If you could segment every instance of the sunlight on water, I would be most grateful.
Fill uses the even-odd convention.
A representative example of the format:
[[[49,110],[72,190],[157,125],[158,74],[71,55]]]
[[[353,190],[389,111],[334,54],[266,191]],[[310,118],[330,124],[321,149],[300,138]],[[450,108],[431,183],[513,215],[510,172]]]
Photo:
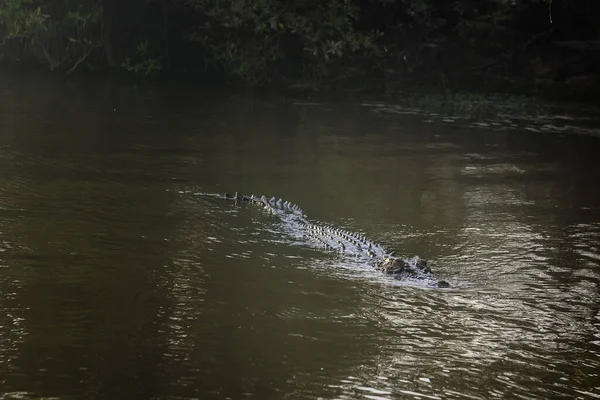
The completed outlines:
[[[379,103],[335,104],[285,100],[222,92],[197,94],[144,85],[130,87],[98,82],[67,83],[59,81],[10,79],[0,82],[0,399],[81,398],[258,398],[395,399],[598,398],[600,361],[600,204],[597,159],[600,144],[592,137],[556,135],[579,128],[598,130],[595,119],[565,120],[551,107],[538,112],[538,120],[510,114],[483,118]],[[347,230],[398,256],[427,258],[432,279],[393,279],[374,268],[375,262],[354,243],[333,250],[307,235],[296,214],[272,212],[222,199],[222,194],[236,192],[280,197],[302,207],[307,222]],[[433,287],[439,279],[451,283],[448,289]]]

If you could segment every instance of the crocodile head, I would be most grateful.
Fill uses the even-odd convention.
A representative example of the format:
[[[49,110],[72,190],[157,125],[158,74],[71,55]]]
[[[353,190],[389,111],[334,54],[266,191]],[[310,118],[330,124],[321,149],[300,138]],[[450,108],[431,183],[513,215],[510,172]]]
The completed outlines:
[[[418,276],[431,275],[431,268],[428,266],[426,261],[417,257],[406,259],[390,257],[386,257],[381,261],[377,262],[375,268],[389,275],[406,274]],[[450,286],[448,282],[444,281],[437,281],[437,287],[444,288],[449,288]]]
[[[376,269],[380,270],[387,274],[416,273],[430,274],[431,270],[427,264],[427,262],[417,257],[410,259],[406,259],[391,257],[384,257],[384,259],[376,264]]]

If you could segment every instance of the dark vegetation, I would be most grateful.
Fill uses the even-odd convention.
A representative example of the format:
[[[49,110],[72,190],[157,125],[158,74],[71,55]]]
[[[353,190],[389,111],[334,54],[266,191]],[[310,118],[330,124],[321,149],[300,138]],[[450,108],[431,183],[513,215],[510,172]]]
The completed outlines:
[[[16,65],[39,65],[68,74],[85,70],[118,71],[144,76],[184,76],[188,79],[216,79],[248,85],[277,85],[294,88],[363,90],[395,92],[411,85],[427,85],[445,89],[460,84],[553,92],[563,95],[597,95],[600,78],[600,1],[594,0],[191,0],[0,0],[0,63]]]

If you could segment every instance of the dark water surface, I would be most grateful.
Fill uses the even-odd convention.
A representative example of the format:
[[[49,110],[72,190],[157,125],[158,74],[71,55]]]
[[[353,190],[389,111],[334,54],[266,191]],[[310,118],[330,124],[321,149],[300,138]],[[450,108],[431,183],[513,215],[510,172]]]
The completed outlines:
[[[600,398],[600,138],[535,131],[517,124],[473,121],[466,125],[409,113],[387,113],[360,102],[319,104],[174,86],[120,86],[103,82],[75,83],[3,74],[0,80],[0,399],[52,397],[58,399],[307,399]],[[311,218],[364,233],[400,253],[430,259],[435,275],[455,285],[450,291],[401,284],[337,255],[296,241],[275,218],[261,211],[197,194],[235,191],[287,198],[300,205]]]

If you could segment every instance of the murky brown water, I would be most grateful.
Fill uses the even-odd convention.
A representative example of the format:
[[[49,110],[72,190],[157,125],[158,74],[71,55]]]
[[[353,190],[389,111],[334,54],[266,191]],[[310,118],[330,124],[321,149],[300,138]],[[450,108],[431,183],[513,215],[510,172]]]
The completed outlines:
[[[120,86],[103,82],[66,83],[48,78],[0,75],[0,398],[117,399],[363,398],[378,399],[600,398],[600,163],[600,139],[525,129],[523,122],[463,121],[382,110],[382,106],[357,102],[319,104],[181,87]],[[358,231],[404,254],[417,254],[430,260],[436,275],[453,283],[451,291],[400,284],[344,257],[298,242],[277,219],[258,210],[198,194],[228,191],[271,195],[297,202],[312,219]]]

